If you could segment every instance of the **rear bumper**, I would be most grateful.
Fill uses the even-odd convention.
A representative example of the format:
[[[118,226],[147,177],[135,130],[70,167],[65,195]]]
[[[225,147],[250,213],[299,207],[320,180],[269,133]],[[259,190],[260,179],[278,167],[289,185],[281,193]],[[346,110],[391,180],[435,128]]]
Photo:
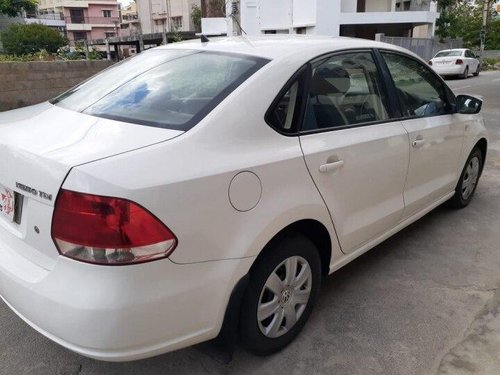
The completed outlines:
[[[53,269],[49,271],[36,266],[13,250],[5,247],[0,238],[0,295],[13,311],[39,332],[63,346],[82,355],[100,360],[115,361],[134,360],[156,355],[188,346],[216,337],[221,327],[226,307],[233,287],[249,270],[254,258],[218,261],[181,265],[165,260],[131,266],[96,266],[78,262],[62,257],[58,259]]]
[[[464,73],[465,69],[465,65],[450,65],[446,66],[432,66],[435,71],[435,72],[442,76],[455,75],[460,75]]]

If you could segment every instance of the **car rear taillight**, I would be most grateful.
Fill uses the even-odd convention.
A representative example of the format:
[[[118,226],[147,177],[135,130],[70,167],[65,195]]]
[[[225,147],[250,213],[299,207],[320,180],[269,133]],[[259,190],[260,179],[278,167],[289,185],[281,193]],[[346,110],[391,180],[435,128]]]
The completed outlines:
[[[124,199],[100,196],[69,191],[62,189],[58,196],[55,205],[52,226],[52,237],[60,253],[65,256],[81,261],[98,264],[113,265],[133,264],[168,257],[173,251],[177,244],[177,240],[173,233],[157,218],[146,209],[131,201]]]
[[[463,64],[463,60],[461,59],[457,59],[456,61],[456,65],[462,65]]]
[[[428,61],[428,63],[431,67],[433,65],[432,61]]]

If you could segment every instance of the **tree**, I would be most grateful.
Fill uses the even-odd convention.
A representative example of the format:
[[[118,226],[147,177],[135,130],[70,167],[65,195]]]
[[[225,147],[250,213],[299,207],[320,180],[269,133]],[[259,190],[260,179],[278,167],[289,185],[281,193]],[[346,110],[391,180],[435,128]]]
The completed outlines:
[[[18,15],[23,11],[25,11],[28,13],[34,13],[36,10],[37,0],[0,0],[0,14],[4,14],[11,17],[14,17]]]
[[[5,52],[9,54],[20,55],[37,52],[43,49],[50,53],[55,53],[61,47],[68,43],[62,35],[56,30],[44,25],[35,23],[33,24],[13,24],[3,31],[0,36]]]
[[[193,23],[197,32],[200,32],[201,30],[201,25],[202,11],[199,5],[193,4],[191,10],[191,19]]]
[[[483,5],[482,1],[473,2],[468,0],[442,0],[443,4],[438,5],[446,7],[440,9],[441,15],[436,24],[439,29],[435,32],[441,39],[448,38],[462,38],[464,42],[464,46],[468,48],[479,47],[481,42],[481,31],[483,28]],[[494,0],[487,0],[486,9],[488,9],[487,20],[486,49],[500,49],[500,36],[498,32],[500,29],[500,19],[496,18],[496,13],[493,8]]]

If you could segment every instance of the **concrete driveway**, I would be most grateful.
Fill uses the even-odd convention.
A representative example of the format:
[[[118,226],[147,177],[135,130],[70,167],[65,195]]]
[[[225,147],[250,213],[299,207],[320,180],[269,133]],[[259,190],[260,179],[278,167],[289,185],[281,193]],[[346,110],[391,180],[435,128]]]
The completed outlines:
[[[93,374],[238,373],[279,373],[294,374],[315,373],[356,374],[500,374],[500,80],[500,72],[484,72],[477,78],[447,81],[456,92],[485,96],[483,111],[491,138],[487,165],[474,200],[468,208],[458,211],[441,207],[336,273],[324,282],[320,300],[309,322],[297,340],[281,353],[265,358],[255,357],[238,348],[231,363],[225,365],[218,352],[206,344],[146,360],[121,364],[104,363],[84,358],[60,347],[36,333],[0,302],[0,374]]]

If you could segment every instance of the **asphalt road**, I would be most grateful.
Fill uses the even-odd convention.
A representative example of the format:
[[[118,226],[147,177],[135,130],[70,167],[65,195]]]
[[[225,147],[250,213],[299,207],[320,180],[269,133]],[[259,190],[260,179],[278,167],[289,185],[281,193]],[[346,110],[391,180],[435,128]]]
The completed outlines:
[[[98,374],[233,373],[237,374],[264,373],[304,374],[308,373],[363,374],[500,374],[500,72],[484,72],[477,78],[447,81],[457,93],[468,93],[484,97],[483,113],[491,137],[487,165],[474,200],[468,208],[458,211],[441,207],[333,275],[324,282],[320,300],[303,332],[294,343],[278,354],[265,358],[253,356],[238,347],[231,363],[223,363],[221,354],[206,344],[197,346],[151,359],[121,364],[104,363],[84,358],[58,346],[31,329],[0,302],[0,374]]]

